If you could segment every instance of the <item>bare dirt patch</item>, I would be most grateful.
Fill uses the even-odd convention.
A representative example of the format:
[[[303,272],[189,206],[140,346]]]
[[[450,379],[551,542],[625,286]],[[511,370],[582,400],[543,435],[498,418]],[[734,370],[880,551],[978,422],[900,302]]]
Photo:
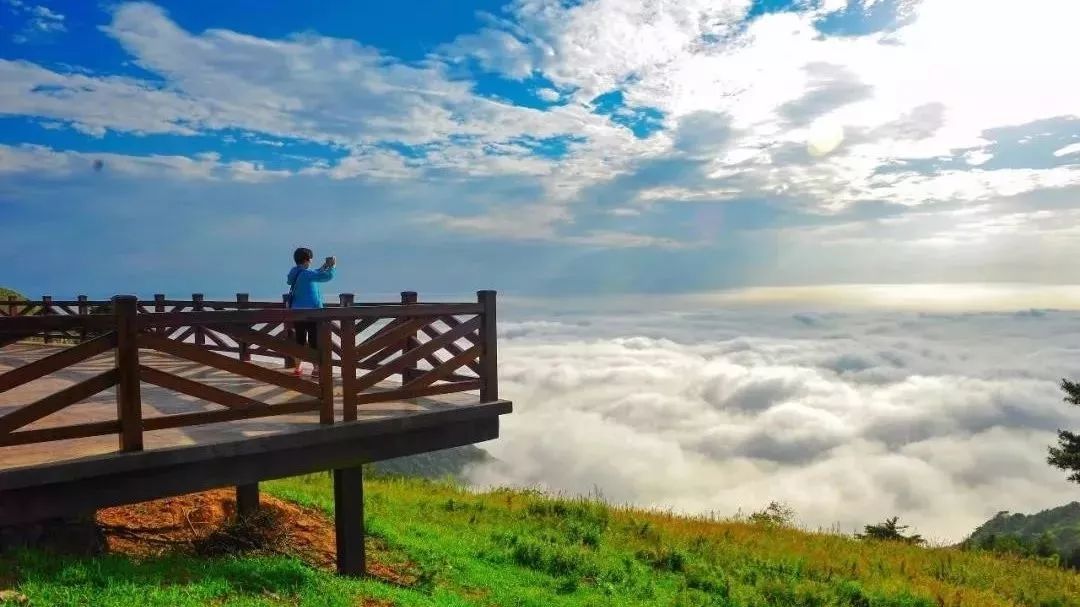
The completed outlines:
[[[316,567],[331,570],[335,568],[336,543],[334,523],[321,512],[303,507],[266,495],[260,495],[260,509],[255,515],[237,521],[235,493],[227,488],[105,509],[98,511],[96,521],[104,533],[108,551],[143,558],[178,552],[208,556],[237,555],[285,555],[299,558]],[[386,550],[370,537],[367,544],[368,573],[374,577],[403,586],[413,585],[417,578],[415,565],[388,562]]]

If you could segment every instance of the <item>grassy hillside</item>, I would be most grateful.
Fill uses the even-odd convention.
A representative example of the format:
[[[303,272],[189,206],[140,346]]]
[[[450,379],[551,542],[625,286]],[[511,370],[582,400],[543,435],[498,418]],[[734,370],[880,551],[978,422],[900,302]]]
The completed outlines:
[[[517,606],[700,605],[896,607],[907,606],[1080,606],[1080,575],[1019,558],[950,549],[926,549],[900,544],[866,543],[843,537],[743,522],[710,522],[614,508],[591,502],[550,499],[528,492],[506,490],[476,495],[445,484],[404,478],[370,480],[366,485],[370,551],[377,566],[402,562],[416,581],[407,587],[380,581],[342,579],[289,558],[193,558],[174,556],[135,561],[117,555],[88,559],[46,557],[35,553],[0,558],[0,589],[16,590],[36,605],[278,606],[418,606],[513,605]],[[321,474],[267,483],[266,490],[280,497],[325,510],[333,508],[329,475]]]

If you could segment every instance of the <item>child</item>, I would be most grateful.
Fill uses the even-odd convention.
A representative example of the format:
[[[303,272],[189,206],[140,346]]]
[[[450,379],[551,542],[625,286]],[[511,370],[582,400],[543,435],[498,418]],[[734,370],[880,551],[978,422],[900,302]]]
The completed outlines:
[[[319,284],[333,279],[336,260],[333,256],[327,257],[322,267],[317,270],[309,269],[313,254],[310,248],[297,248],[293,255],[295,267],[291,269],[287,277],[287,283],[290,287],[289,307],[293,309],[318,309],[323,307]],[[296,322],[294,326],[297,343],[318,350],[317,322]],[[318,364],[313,364],[312,377],[318,377],[320,370]],[[293,374],[302,375],[301,367],[302,362],[298,361]]]

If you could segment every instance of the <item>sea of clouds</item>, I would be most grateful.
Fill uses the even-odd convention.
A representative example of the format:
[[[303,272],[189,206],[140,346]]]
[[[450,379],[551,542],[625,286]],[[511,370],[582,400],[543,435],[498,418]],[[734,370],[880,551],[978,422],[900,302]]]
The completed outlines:
[[[567,494],[599,494],[611,502],[722,516],[759,510],[775,499],[794,507],[801,525],[850,532],[895,514],[935,542],[961,541],[974,527],[1000,510],[1031,512],[1080,499],[1080,488],[1046,463],[1047,446],[1055,442],[1057,428],[1080,428],[1080,410],[1064,404],[1058,384],[1063,377],[1080,378],[1080,313],[1068,311],[937,313],[880,309],[812,311],[793,306],[700,306],[663,312],[627,302],[624,306],[538,307],[504,305],[499,334],[500,395],[514,401],[514,413],[503,418],[500,438],[483,445],[498,461],[471,469],[468,476],[475,486],[529,486]]]

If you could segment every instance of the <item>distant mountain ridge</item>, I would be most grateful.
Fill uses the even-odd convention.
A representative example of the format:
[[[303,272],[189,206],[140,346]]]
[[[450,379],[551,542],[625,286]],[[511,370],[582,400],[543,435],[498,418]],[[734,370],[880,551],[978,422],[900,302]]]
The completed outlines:
[[[474,445],[464,446],[381,461],[370,465],[371,472],[377,475],[390,476],[407,476],[431,479],[439,479],[447,477],[461,478],[469,465],[495,461],[493,457],[484,450]]]
[[[1010,536],[1018,538],[1029,544],[1037,542],[1045,533],[1049,535],[1057,552],[1066,555],[1080,549],[1080,502],[1075,501],[1068,504],[1029,515],[1002,511],[976,529],[965,543],[979,545],[988,541],[995,536],[999,538]]]

